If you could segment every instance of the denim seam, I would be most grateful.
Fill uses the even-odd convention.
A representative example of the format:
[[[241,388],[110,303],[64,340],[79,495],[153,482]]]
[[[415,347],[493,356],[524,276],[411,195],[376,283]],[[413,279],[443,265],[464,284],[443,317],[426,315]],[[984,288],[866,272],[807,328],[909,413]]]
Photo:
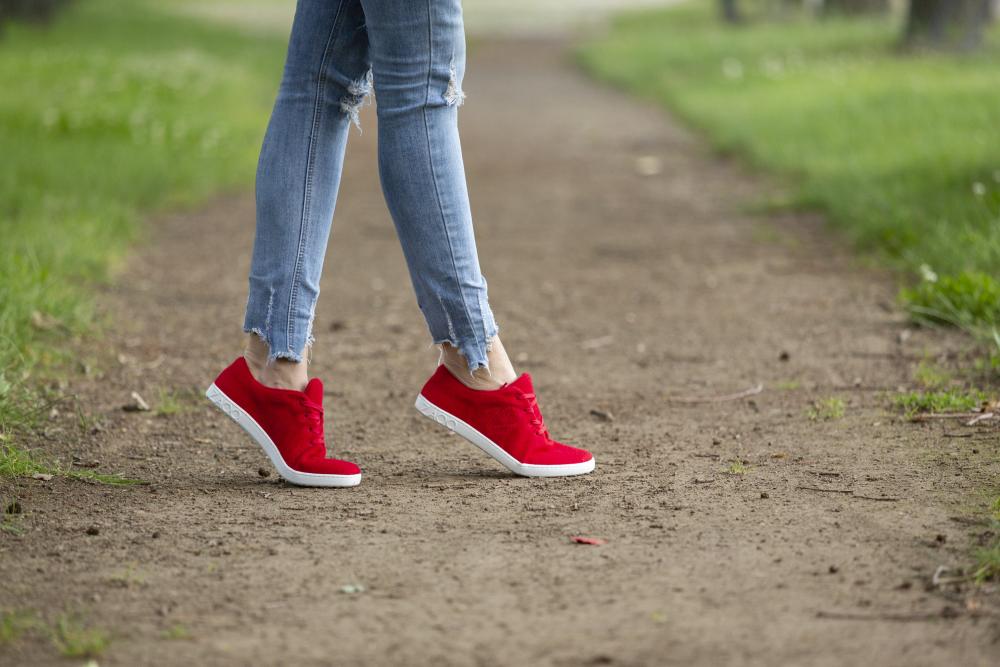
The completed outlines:
[[[427,107],[430,103],[430,94],[434,62],[433,39],[433,13],[431,0],[427,0],[428,24],[428,74],[425,95],[425,102],[422,113],[428,152],[428,160],[435,194],[440,214],[440,219],[445,237],[448,243],[449,254],[456,282],[468,322],[469,329],[474,337],[477,348],[484,349],[485,341],[481,343],[475,327],[471,320],[469,307],[462,289],[454,253],[454,249],[445,216],[444,207],[441,197],[437,174],[434,165],[429,125],[427,115]],[[450,315],[445,311],[446,318],[450,321]],[[489,368],[484,359],[483,365]]]
[[[293,360],[301,354],[298,350],[291,350],[294,314],[298,296],[298,287],[305,250],[305,242],[309,214],[311,209],[316,150],[317,136],[323,116],[326,81],[326,67],[332,48],[336,41],[344,9],[345,2],[340,2],[324,48],[316,79],[316,93],[314,103],[313,119],[307,157],[307,161],[297,254],[292,277],[292,284],[286,321],[286,338],[287,354],[293,355]],[[276,353],[271,349],[270,354],[276,358]]]

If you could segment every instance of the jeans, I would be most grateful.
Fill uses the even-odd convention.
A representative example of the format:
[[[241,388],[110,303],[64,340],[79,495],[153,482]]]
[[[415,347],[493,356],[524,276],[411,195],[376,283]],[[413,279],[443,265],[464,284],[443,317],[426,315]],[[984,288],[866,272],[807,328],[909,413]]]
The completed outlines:
[[[460,0],[298,0],[282,81],[261,150],[256,181],[257,220],[244,329],[261,337],[269,346],[271,359],[302,360],[306,347],[312,345],[312,327],[323,264],[351,125],[358,125],[358,110],[376,90],[379,171],[383,192],[402,245],[416,296],[434,342],[451,344],[464,355],[471,371],[487,366],[487,346],[497,332],[477,254],[457,124],[457,110],[465,98],[461,86],[465,62],[465,43]]]

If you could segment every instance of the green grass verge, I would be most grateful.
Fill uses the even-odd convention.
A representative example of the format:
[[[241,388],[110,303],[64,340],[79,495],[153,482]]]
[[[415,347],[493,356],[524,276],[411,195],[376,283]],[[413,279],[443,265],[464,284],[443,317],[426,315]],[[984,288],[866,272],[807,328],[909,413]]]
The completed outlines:
[[[1000,39],[995,29],[981,52],[961,55],[905,54],[898,49],[899,26],[889,19],[757,21],[737,28],[720,24],[712,1],[698,0],[679,7],[621,15],[606,35],[584,45],[578,54],[584,66],[595,75],[663,104],[704,132],[719,149],[745,157],[751,164],[785,176],[792,187],[790,200],[777,205],[819,209],[857,244],[914,276],[917,287],[903,291],[903,299],[917,320],[954,323],[989,341],[1000,318],[1000,87]]]
[[[920,413],[970,412],[979,408],[989,401],[989,396],[984,392],[973,389],[958,388],[932,391],[913,391],[901,393],[892,397],[894,405],[903,410],[907,417],[912,417]]]
[[[53,623],[48,623],[35,612],[23,610],[0,610],[0,647],[17,642],[22,637],[31,635],[41,638],[47,638],[58,652],[65,658],[98,658],[107,650],[111,642],[111,634],[105,630],[85,624],[79,615],[62,613]]]
[[[129,242],[139,234],[141,217],[166,207],[190,205],[221,189],[250,186],[257,152],[280,72],[285,42],[280,37],[246,33],[237,28],[185,18],[166,12],[169,0],[85,0],[73,4],[49,26],[6,25],[0,37],[0,156],[0,422],[0,434],[10,434],[29,425],[42,398],[34,392],[40,376],[65,366],[68,339],[96,333],[89,288],[112,275]],[[45,467],[19,449],[9,439],[0,450],[0,476]]]

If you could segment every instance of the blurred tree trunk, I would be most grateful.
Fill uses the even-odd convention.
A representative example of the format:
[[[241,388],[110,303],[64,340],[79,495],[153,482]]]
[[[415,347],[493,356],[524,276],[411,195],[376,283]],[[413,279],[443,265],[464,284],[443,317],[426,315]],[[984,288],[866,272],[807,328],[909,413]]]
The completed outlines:
[[[852,15],[868,13],[883,13],[888,11],[890,7],[890,0],[824,0],[822,7],[824,13],[829,14],[848,14]]]
[[[953,48],[973,49],[981,43],[984,30],[991,18],[993,11],[993,0],[911,0],[904,35],[905,44],[910,47]]]
[[[69,0],[0,0],[0,25],[9,20],[21,20],[37,22],[44,22],[50,20],[56,11],[66,4]]]
[[[734,24],[742,23],[742,15],[740,11],[736,0],[720,0],[720,10],[722,19],[727,23]]]

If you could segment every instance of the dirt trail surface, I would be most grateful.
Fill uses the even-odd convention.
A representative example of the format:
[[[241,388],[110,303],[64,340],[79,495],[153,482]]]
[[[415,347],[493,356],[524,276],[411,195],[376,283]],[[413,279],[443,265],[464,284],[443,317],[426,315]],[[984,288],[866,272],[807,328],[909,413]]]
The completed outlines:
[[[945,349],[949,342],[920,330],[907,338],[890,277],[860,268],[815,219],[751,216],[745,208],[765,187],[709,152],[657,110],[590,83],[575,70],[558,44],[525,41],[480,43],[471,56],[461,123],[481,253],[503,339],[521,369],[533,373],[551,432],[595,451],[599,467],[588,478],[516,479],[472,447],[415,413],[412,400],[435,362],[377,182],[375,115],[366,109],[364,134],[353,135],[317,318],[314,372],[327,381],[328,442],[334,454],[360,462],[367,477],[356,490],[309,490],[279,482],[256,445],[199,396],[210,379],[238,353],[253,223],[252,197],[232,195],[198,211],[156,219],[122,279],[102,298],[116,326],[97,351],[105,380],[72,379],[81,414],[98,416],[102,428],[93,433],[66,404],[40,437],[68,463],[71,455],[149,482],[145,487],[115,488],[57,479],[20,482],[24,534],[0,533],[1,608],[37,610],[49,619],[65,611],[113,634],[101,665],[439,665],[996,664],[1000,634],[988,592],[931,587],[936,568],[966,564],[972,538],[984,529],[964,519],[997,471],[996,431],[942,423],[910,425],[889,414],[884,393],[906,383],[925,351]],[[64,664],[46,641],[28,639],[0,649],[4,664]],[[810,403],[833,396],[847,405],[840,419],[810,419]],[[764,391],[735,401],[686,402],[676,397],[720,397],[760,384]],[[123,412],[133,390],[153,404],[150,412]],[[575,535],[605,538],[603,546],[574,544]]]

